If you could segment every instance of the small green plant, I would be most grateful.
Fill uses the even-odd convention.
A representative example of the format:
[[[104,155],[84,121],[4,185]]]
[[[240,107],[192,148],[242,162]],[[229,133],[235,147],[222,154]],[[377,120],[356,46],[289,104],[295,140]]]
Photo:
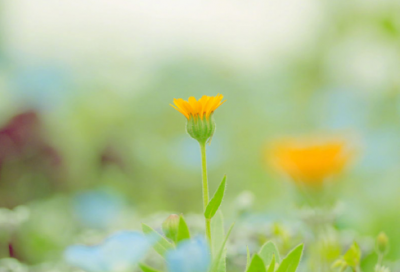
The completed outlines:
[[[362,253],[360,248],[356,242],[354,242],[343,256],[337,260],[333,263],[332,268],[333,269],[340,272],[344,271],[348,268],[352,269],[352,271],[357,272],[361,272],[360,265],[361,261]],[[385,267],[383,264],[383,260],[384,256],[388,253],[389,249],[389,240],[385,233],[381,232],[376,239],[375,249],[378,256],[378,260],[375,266],[374,272],[390,272],[389,268]]]
[[[333,269],[339,269],[339,271],[344,271],[349,267],[355,272],[356,272],[360,271],[359,264],[360,266],[361,256],[361,251],[357,243],[355,241],[341,258],[334,262],[332,266]]]

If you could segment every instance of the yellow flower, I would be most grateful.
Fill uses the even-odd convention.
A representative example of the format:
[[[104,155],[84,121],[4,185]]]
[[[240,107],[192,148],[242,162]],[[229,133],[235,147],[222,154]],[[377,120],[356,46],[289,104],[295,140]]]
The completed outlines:
[[[350,160],[350,153],[346,147],[345,142],[340,140],[321,140],[311,139],[305,140],[297,139],[289,139],[275,144],[272,150],[272,158],[274,163],[282,170],[290,176],[296,181],[316,185],[321,184],[327,178],[342,171],[342,170]]]
[[[198,117],[203,120],[204,116],[208,120],[213,112],[227,100],[222,102],[223,96],[219,94],[216,96],[207,96],[205,95],[197,101],[195,97],[189,97],[188,101],[183,100],[182,98],[174,99],[175,106],[171,104],[169,104],[181,113],[188,119],[191,117],[197,119]]]
[[[211,141],[213,135],[215,131],[215,123],[212,117],[212,113],[221,105],[226,101],[221,102],[223,98],[223,96],[219,94],[216,96],[203,96],[201,99],[197,100],[193,97],[189,97],[188,101],[181,99],[174,99],[175,106],[170,105],[180,112],[187,118],[187,122],[186,129],[189,135],[193,138],[197,140],[200,144],[204,144],[208,141]]]

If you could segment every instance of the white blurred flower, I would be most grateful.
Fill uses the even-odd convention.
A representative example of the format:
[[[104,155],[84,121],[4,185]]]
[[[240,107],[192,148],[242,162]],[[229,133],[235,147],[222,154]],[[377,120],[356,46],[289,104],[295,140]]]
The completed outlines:
[[[3,258],[5,259],[0,259],[0,272],[28,272],[29,270],[27,266],[23,264],[22,264],[17,260],[13,258]]]
[[[386,267],[380,265],[376,265],[375,270],[375,272],[390,272],[390,269]]]
[[[7,229],[11,230],[16,228],[20,225],[28,220],[30,216],[30,212],[28,208],[25,206],[19,206],[11,210],[4,208],[0,208],[0,229]]]
[[[355,30],[351,35],[332,47],[331,52],[327,55],[326,64],[327,75],[335,82],[342,85],[344,84],[372,93],[391,90],[394,83],[398,82],[398,74],[400,67],[397,60],[399,57],[398,49],[395,44],[391,44],[378,35],[364,27]]]
[[[235,200],[235,205],[238,210],[241,211],[249,210],[253,206],[255,198],[254,194],[250,191],[243,191],[243,192],[239,194]]]

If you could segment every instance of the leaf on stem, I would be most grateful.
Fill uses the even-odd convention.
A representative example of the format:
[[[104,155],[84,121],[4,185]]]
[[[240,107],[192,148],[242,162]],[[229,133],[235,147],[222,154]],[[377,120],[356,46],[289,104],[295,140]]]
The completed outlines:
[[[214,217],[211,223],[211,227],[212,247],[214,249],[219,249],[223,243],[225,238],[224,223],[223,216],[221,211],[218,211]],[[226,272],[226,252],[224,251],[220,259],[220,262],[218,266],[218,272]],[[218,253],[216,250],[213,250],[213,258],[217,257]]]
[[[220,263],[220,259],[222,258],[223,254],[225,251],[225,246],[232,230],[234,226],[234,224],[232,224],[228,231],[226,236],[218,252],[218,253],[213,261],[212,268],[211,266],[210,272],[218,272],[219,265]]]
[[[205,211],[204,216],[208,219],[214,218],[213,217],[219,208],[222,202],[222,198],[223,199],[226,187],[226,177],[225,175],[214,196],[212,198],[208,204]]]

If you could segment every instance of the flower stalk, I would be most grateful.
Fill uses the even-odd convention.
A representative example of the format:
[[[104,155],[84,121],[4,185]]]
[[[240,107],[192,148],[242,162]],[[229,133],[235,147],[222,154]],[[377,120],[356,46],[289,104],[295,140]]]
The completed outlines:
[[[202,163],[202,178],[203,198],[203,208],[205,212],[209,201],[209,197],[208,180],[207,171],[206,150],[206,142],[199,142],[201,151]],[[206,219],[205,223],[206,229],[206,235],[212,251],[211,225],[211,219]]]
[[[189,97],[188,101],[181,99],[174,99],[174,105],[169,104],[174,108],[181,113],[187,118],[186,129],[187,133],[194,139],[197,140],[200,145],[202,161],[202,183],[203,205],[204,212],[205,214],[209,203],[209,193],[207,172],[206,149],[206,143],[210,142],[215,131],[216,126],[212,115],[216,109],[224,103],[222,95],[218,94],[217,96],[207,96],[205,95],[198,100],[193,97]],[[205,215],[205,221],[206,235],[212,254],[211,220],[212,216],[209,217]]]

